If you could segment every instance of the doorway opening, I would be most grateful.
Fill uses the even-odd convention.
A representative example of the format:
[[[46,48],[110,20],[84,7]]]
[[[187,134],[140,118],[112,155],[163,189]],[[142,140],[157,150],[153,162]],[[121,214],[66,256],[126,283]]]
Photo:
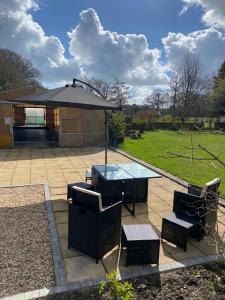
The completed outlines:
[[[17,146],[31,145],[44,147],[49,146],[58,146],[58,109],[56,108],[41,106],[25,106],[19,105],[14,107],[14,124],[13,128],[14,144]]]
[[[25,126],[41,127],[45,127],[46,125],[46,109],[44,108],[32,108],[26,107],[24,111],[25,115]]]

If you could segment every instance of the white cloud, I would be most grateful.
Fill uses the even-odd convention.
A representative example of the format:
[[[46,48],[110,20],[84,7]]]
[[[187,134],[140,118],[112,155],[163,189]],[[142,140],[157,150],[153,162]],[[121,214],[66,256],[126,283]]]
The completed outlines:
[[[75,27],[72,31],[68,33],[70,40],[70,45],[69,50],[72,55],[76,56],[85,73],[90,76],[94,76],[98,78],[102,78],[109,79],[115,76],[128,83],[134,85],[145,85],[166,84],[168,79],[165,73],[165,69],[160,62],[160,58],[161,52],[157,49],[150,49],[148,45],[146,37],[144,35],[128,34],[124,35],[106,30],[102,26],[98,16],[94,9],[89,8],[89,9],[81,12],[80,14],[81,20],[79,25]]]
[[[207,29],[193,32],[187,35],[180,33],[168,33],[168,36],[162,39],[163,44],[168,58],[168,62],[172,68],[176,67],[181,61],[185,54],[189,52],[198,54],[207,72],[211,73],[216,72],[218,68],[225,59],[225,37],[222,32],[212,27]]]
[[[151,95],[154,89],[154,88],[147,86],[143,86],[139,87],[135,86],[130,86],[129,89],[129,93],[130,99],[129,103],[132,104],[138,104],[136,105],[144,104],[145,98],[149,95]]]
[[[65,80],[69,81],[75,76],[79,77],[83,75],[110,80],[115,76],[129,84],[131,88],[132,103],[142,103],[145,97],[157,86],[165,87],[168,82],[167,70],[175,66],[187,51],[199,53],[203,61],[210,71],[216,71],[225,58],[225,35],[216,28],[210,28],[185,35],[181,33],[170,33],[162,41],[168,60],[167,66],[161,63],[161,51],[157,49],[151,49],[145,36],[141,34],[121,34],[104,29],[95,10],[90,8],[80,13],[80,22],[68,34],[70,40],[69,45],[70,58],[65,57],[65,48],[58,37],[46,35],[43,29],[32,17],[32,10],[38,9],[37,0],[0,0],[0,47],[8,48],[30,59],[35,67],[42,73],[42,81],[46,82],[51,87],[57,83],[61,83]],[[206,23],[206,15],[216,16],[218,23],[222,27],[223,21],[225,0],[221,1],[197,0],[182,0],[185,5],[201,5],[205,13],[203,17]],[[207,17],[207,25],[214,23]]]
[[[225,0],[182,0],[184,3],[184,7],[182,11],[184,13],[187,9],[189,7],[195,5],[200,6],[202,7],[204,12],[202,18],[203,22],[207,25],[210,26],[214,25],[220,28],[224,28],[225,30]]]
[[[0,47],[12,50],[22,55],[31,60],[34,66],[40,71],[42,76],[41,79],[46,82],[58,82],[66,80],[71,80],[73,76],[78,75],[80,70],[75,58],[66,59],[64,55],[65,50],[59,38],[52,36],[47,36],[40,25],[32,19],[30,11],[38,9],[37,1],[32,0],[0,0]]]

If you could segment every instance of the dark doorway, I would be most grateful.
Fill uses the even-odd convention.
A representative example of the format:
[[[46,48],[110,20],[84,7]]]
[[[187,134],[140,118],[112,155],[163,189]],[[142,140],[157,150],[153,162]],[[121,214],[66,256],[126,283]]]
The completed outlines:
[[[14,142],[15,146],[26,146],[24,145],[41,147],[52,146],[58,146],[58,135],[55,129],[55,122],[56,122],[55,118],[49,117],[50,115],[57,116],[54,108],[37,107],[33,107],[16,106],[14,109],[14,125],[13,129],[14,135]]]

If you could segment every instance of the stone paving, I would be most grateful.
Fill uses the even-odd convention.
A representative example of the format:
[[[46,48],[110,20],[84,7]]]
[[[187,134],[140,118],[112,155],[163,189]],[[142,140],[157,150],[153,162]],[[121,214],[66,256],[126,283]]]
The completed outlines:
[[[53,204],[54,215],[63,259],[68,282],[90,279],[105,276],[105,273],[116,269],[120,272],[124,272],[128,270],[137,270],[143,266],[133,266],[125,267],[124,251],[119,254],[117,247],[105,256],[98,264],[92,259],[78,251],[67,248],[67,239],[68,235],[67,228],[67,211],[68,209],[66,199],[67,184],[79,181],[84,181],[84,176],[85,170],[95,164],[104,164],[104,148],[93,147],[91,148],[23,148],[0,150],[0,186],[19,185],[42,183],[48,183],[50,188],[51,197]],[[159,236],[161,231],[162,216],[172,212],[173,190],[178,190],[182,191],[186,189],[177,183],[164,177],[156,179],[149,179],[148,203],[137,203],[135,216],[131,216],[127,210],[123,208],[122,224],[150,223]],[[160,248],[160,264],[164,264],[182,261],[215,254],[216,250],[215,244],[204,240],[200,242],[190,239],[187,252],[167,242],[162,242]],[[108,156],[108,163],[124,163],[131,161],[122,155],[113,151],[109,151]],[[221,233],[225,231],[224,225],[219,225]],[[224,213],[220,212],[221,218]]]

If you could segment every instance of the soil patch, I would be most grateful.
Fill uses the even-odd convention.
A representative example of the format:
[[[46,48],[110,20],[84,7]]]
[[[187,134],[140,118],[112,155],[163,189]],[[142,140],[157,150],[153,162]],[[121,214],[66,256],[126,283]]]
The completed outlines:
[[[132,282],[135,292],[135,296],[134,300],[142,300],[147,299],[151,300],[155,299],[166,300],[174,300],[172,299],[181,300],[210,300],[214,299],[221,300],[225,300],[225,264],[223,263],[214,264],[183,269],[177,271],[136,278],[129,281]],[[84,300],[88,299],[103,300],[109,300],[112,298],[101,298],[98,293],[98,287],[86,288],[73,293],[61,294],[49,296],[42,299],[55,300]]]

